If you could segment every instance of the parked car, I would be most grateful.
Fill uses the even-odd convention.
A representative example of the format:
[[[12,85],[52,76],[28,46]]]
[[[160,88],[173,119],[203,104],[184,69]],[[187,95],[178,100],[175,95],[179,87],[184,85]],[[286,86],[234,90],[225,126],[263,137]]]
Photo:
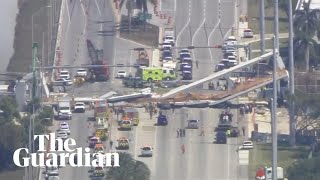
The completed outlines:
[[[164,37],[163,40],[165,42],[170,42],[173,46],[175,41],[173,36],[168,35]]]
[[[117,77],[119,78],[123,78],[127,76],[127,74],[125,70],[119,70],[117,73]]]
[[[153,154],[152,151],[153,148],[150,146],[145,146],[141,148],[141,156],[146,157],[152,157]]]
[[[70,76],[69,71],[63,70],[64,71],[60,71],[60,73],[59,77],[63,79],[69,80],[70,78]]]
[[[253,149],[253,145],[252,141],[244,141],[242,147],[242,149]]]
[[[76,75],[79,76],[83,77],[87,76],[87,71],[85,69],[81,68],[77,70]]]
[[[245,29],[244,31],[243,38],[253,38],[254,34],[252,30],[250,29]]]
[[[85,103],[81,102],[76,102],[74,106],[74,112],[84,113],[85,111]]]
[[[199,120],[190,120],[189,119],[187,128],[190,129],[198,129],[199,127]]]

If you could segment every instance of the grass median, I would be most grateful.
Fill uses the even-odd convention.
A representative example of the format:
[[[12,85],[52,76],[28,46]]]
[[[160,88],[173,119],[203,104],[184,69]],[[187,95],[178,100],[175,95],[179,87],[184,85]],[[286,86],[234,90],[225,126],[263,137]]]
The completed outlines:
[[[270,167],[272,166],[272,145],[270,144],[255,144],[254,149],[251,150],[249,156],[249,179],[253,179],[255,178],[255,174],[258,168],[265,167],[265,166]],[[308,157],[309,153],[309,148],[305,146],[298,146],[294,148],[286,146],[278,145],[278,167],[282,167],[284,168],[284,172],[286,175],[286,169],[292,164],[296,161],[300,159],[304,159]]]

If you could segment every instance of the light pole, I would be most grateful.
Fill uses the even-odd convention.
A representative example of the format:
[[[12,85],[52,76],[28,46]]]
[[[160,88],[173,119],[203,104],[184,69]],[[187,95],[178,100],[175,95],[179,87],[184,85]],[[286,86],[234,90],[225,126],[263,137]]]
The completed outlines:
[[[273,37],[273,97],[271,100],[271,115],[272,119],[271,123],[272,133],[272,179],[275,180],[277,179],[277,116],[276,118],[277,105],[277,63],[278,49],[276,49],[276,39],[277,38]]]
[[[33,77],[33,84],[32,93],[32,97],[33,99],[36,95],[35,91],[36,87],[36,72],[35,72],[36,70],[35,65],[36,67],[36,63],[37,47],[38,47],[37,43],[34,42],[34,33],[33,29],[34,21],[34,16],[35,16],[39,13],[40,13],[43,8],[51,8],[51,6],[45,6],[43,7],[42,7],[38,10],[32,14],[31,22],[32,26],[32,55],[33,61],[32,65]]]
[[[295,121],[294,113],[295,109],[294,107],[295,105],[294,99],[293,98],[295,93],[294,76],[294,63],[293,44],[293,21],[292,4],[292,0],[288,0],[289,2],[289,74],[290,94],[290,103],[289,107],[290,127],[290,145],[295,145]]]
[[[43,8],[51,8],[51,6],[46,6],[42,7],[32,14],[31,22],[32,26],[32,31],[31,29],[32,33],[32,44],[34,41],[34,33],[33,29],[34,23],[34,16],[35,16],[39,13],[40,13]]]
[[[260,22],[259,20],[260,26],[260,40],[261,38],[260,45],[260,55],[263,55],[265,52],[265,18],[264,20],[265,16],[265,12],[264,10],[265,6],[265,2],[264,1],[266,0],[260,0]]]

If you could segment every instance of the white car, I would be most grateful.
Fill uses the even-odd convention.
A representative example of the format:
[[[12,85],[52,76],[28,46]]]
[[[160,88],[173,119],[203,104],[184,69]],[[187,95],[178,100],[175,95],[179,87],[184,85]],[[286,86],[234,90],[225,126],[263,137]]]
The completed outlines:
[[[253,145],[252,141],[244,141],[242,147],[242,149],[253,149]]]
[[[52,83],[55,85],[62,86],[64,83],[65,82],[67,86],[70,86],[74,83],[72,81],[64,78],[60,78],[58,79],[54,82]]]
[[[171,42],[169,43],[174,44],[175,41],[173,36],[168,35],[164,37],[163,40],[165,42]]]
[[[68,137],[68,135],[66,131],[64,131],[58,130],[56,133],[56,138],[59,139],[67,139]]]
[[[162,48],[165,49],[171,49],[172,47],[172,46],[171,42],[165,41],[164,43],[163,41]]]
[[[81,68],[82,69],[78,69],[76,73],[77,77],[78,76],[84,77],[87,76],[87,71],[85,69]]]
[[[70,76],[69,71],[63,70],[64,71],[60,71],[60,76],[59,74],[60,78],[68,80],[69,78],[70,80]]]
[[[243,38],[253,38],[254,34],[252,30],[250,29],[245,29],[244,31]]]
[[[60,124],[60,128],[59,131],[63,131],[67,133],[68,136],[70,133],[71,133],[69,125],[61,126]]]
[[[74,112],[77,112],[84,113],[86,108],[85,105],[85,103],[81,102],[76,102],[74,106]]]
[[[162,66],[162,67],[167,68],[175,69],[177,64],[175,62],[171,61],[167,61],[163,63]]]
[[[227,59],[232,61],[236,61],[237,60],[235,56],[228,56]]]
[[[145,146],[141,148],[141,156],[144,157],[152,157],[153,154],[152,151],[153,148],[150,146]]]
[[[119,78],[123,78],[127,76],[127,74],[125,70],[119,70],[117,73],[117,77]]]

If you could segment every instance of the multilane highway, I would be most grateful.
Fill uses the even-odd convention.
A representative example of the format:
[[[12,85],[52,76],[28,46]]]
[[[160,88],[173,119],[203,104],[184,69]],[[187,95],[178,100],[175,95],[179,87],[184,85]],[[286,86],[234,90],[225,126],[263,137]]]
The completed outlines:
[[[163,112],[169,116],[169,125],[165,127],[154,127],[155,119],[144,118],[141,125],[131,131],[125,132],[118,132],[115,125],[112,129],[112,138],[115,144],[118,137],[129,137],[131,146],[129,151],[136,158],[146,163],[152,171],[152,179],[159,180],[184,180],[205,179],[230,180],[237,178],[237,156],[236,149],[238,144],[237,139],[229,140],[228,145],[216,145],[212,143],[214,134],[212,130],[217,125],[219,110],[207,109],[190,109],[184,108]],[[127,64],[129,53],[128,49],[134,47],[135,45],[116,38],[111,33],[107,36],[98,36],[96,32],[102,30],[110,32],[113,28],[113,15],[110,1],[94,1],[73,1],[69,5],[69,13],[64,13],[64,18],[70,18],[70,22],[67,21],[64,27],[63,57],[65,65],[77,65],[90,63],[87,52],[86,39],[91,39],[95,45],[104,50],[105,60],[111,64]],[[224,37],[229,33],[234,21],[232,13],[235,5],[234,1],[220,2],[221,13],[225,13],[220,20],[218,14],[219,1],[199,0],[177,0],[176,5],[176,34],[180,36],[177,42],[179,46],[188,46],[192,44],[196,46],[207,46],[208,42],[212,45],[217,43],[221,44]],[[112,69],[110,82],[86,84],[81,87],[72,87],[67,90],[70,95],[81,96],[98,96],[113,90],[119,90],[121,86],[120,81],[115,79],[115,69]],[[194,58],[199,61],[199,70],[194,65],[194,77],[198,79],[212,72],[215,65],[221,58],[221,53],[219,49],[204,50],[193,50]],[[84,114],[74,114],[73,120],[69,121],[71,126],[71,137],[75,139],[78,145],[82,147],[87,147],[87,137],[93,130],[88,125],[87,118],[92,115],[91,111]],[[185,128],[187,119],[199,119],[202,125],[206,127],[206,137],[199,137],[199,130],[187,130],[186,138],[176,138],[176,128]],[[60,179],[74,179],[85,180],[89,179],[88,168],[66,168],[61,169]],[[140,147],[145,144],[151,144],[154,148],[154,158],[139,158]],[[184,143],[186,147],[186,153],[182,156],[180,147]],[[95,21],[107,21],[98,25]],[[123,47],[123,43],[127,45],[127,49]],[[220,21],[221,28],[217,27]],[[141,116],[147,115],[141,112]],[[71,73],[75,75],[75,70]]]
[[[165,179],[171,180],[196,179],[206,180],[207,179],[228,180],[237,179],[238,175],[238,157],[236,149],[238,148],[238,139],[228,139],[228,145],[219,145],[213,144],[214,138],[213,128],[217,125],[218,121],[219,110],[209,109],[192,109],[182,108],[174,112],[168,111],[165,112],[170,118],[168,127],[157,127],[155,135],[155,156],[153,160],[152,173],[152,179],[158,180]],[[222,44],[224,39],[230,35],[231,28],[234,24],[235,1],[186,0],[177,0],[176,19],[177,46],[187,46],[191,45],[198,46],[210,46]],[[193,66],[193,78],[196,80],[204,77],[212,73],[216,64],[222,59],[221,49],[195,49],[193,52],[193,61],[198,61],[200,67]],[[200,132],[196,130],[187,130],[187,134],[186,138],[176,138],[176,129],[186,127],[187,119],[199,119],[202,125],[206,127],[206,137],[199,136]],[[180,146],[185,143],[186,153],[182,156]]]

